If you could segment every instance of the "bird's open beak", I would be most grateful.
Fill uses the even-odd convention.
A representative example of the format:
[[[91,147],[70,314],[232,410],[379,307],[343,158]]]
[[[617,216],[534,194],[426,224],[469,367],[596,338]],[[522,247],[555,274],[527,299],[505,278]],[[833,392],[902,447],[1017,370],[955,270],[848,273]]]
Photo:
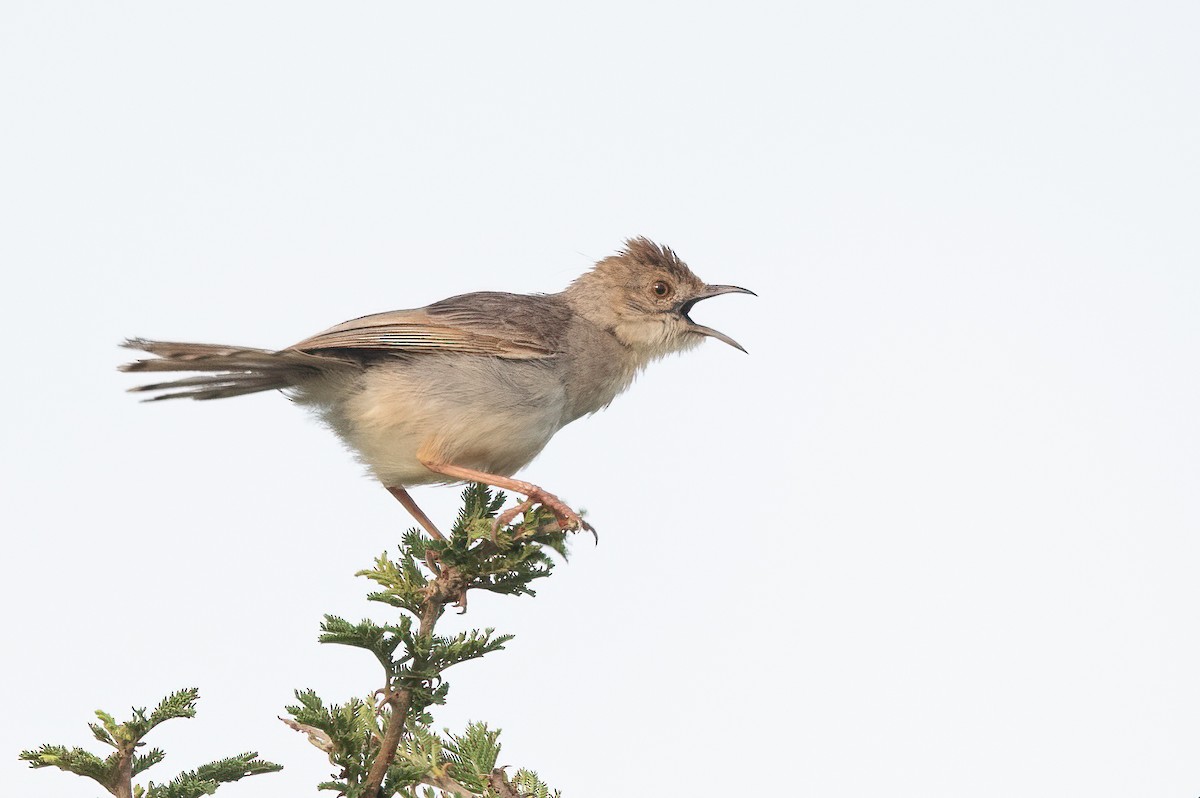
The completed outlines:
[[[725,334],[706,326],[698,324],[692,320],[688,314],[692,307],[701,300],[729,293],[742,293],[757,296],[754,292],[741,287],[726,285],[707,285],[700,293],[684,302],[680,307],[680,312],[689,323],[689,331],[722,341],[745,353],[746,349],[733,339]]]

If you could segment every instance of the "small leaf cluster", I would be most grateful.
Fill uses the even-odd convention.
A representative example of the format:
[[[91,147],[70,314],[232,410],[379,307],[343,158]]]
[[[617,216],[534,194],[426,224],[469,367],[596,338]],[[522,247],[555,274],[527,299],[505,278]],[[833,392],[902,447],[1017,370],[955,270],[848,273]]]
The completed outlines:
[[[318,784],[318,790],[333,790],[349,798],[358,798],[362,793],[362,786],[379,749],[384,727],[391,714],[386,707],[377,711],[374,701],[354,698],[343,704],[326,704],[313,690],[300,690],[295,693],[298,703],[285,708],[293,718],[285,721],[289,726],[308,735],[309,741],[326,753],[331,764],[340,769],[334,779]]]
[[[540,778],[536,772],[526,769],[520,769],[514,775],[511,781],[511,785],[515,792],[523,798],[561,798],[561,791],[550,789]]]
[[[183,772],[170,782],[160,785],[150,782],[144,792],[136,788],[134,792],[135,798],[197,798],[215,793],[220,784],[237,781],[244,777],[281,770],[283,766],[259,759],[257,752],[245,752],[240,754],[200,766],[196,770]]]
[[[412,618],[402,617],[397,624],[378,624],[368,619],[353,624],[337,616],[327,615],[321,627],[320,642],[353,646],[369,650],[384,667],[390,686],[403,685],[413,692],[412,708],[419,714],[431,705],[443,703],[448,687],[443,683],[431,686],[440,681],[442,672],[454,665],[503,648],[505,643],[513,639],[513,635],[496,635],[494,629],[474,630],[449,637],[416,634]]]
[[[103,759],[82,748],[44,745],[37,749],[23,751],[19,758],[30,763],[33,768],[54,767],[92,779],[113,795],[131,795],[135,798],[197,798],[215,793],[220,784],[235,781],[247,776],[277,771],[283,766],[258,759],[257,752],[248,752],[211,763],[181,774],[166,784],[149,783],[145,788],[132,785],[132,779],[165,758],[166,754],[156,747],[140,755],[135,750],[144,746],[143,738],[160,723],[175,718],[193,718],[199,694],[195,687],[173,692],[165,698],[148,715],[145,708],[132,708],[132,719],[120,724],[108,712],[96,710],[100,723],[88,723],[94,738],[116,750]]]
[[[560,793],[550,790],[532,771],[518,770],[510,780],[504,770],[496,766],[501,747],[498,741],[499,730],[490,730],[484,723],[471,723],[461,735],[444,730],[445,736],[433,732],[428,725],[410,718],[406,724],[406,733],[385,777],[379,795],[388,798],[441,798],[452,795],[535,798],[559,798]],[[382,734],[391,714],[386,705],[377,711],[371,700],[353,699],[344,704],[325,705],[313,691],[297,691],[298,704],[287,708],[293,719],[289,724],[308,735],[311,742],[325,752],[340,772],[335,778],[318,785],[318,789],[332,791],[347,798],[360,798],[367,773],[378,751]]]
[[[444,738],[423,727],[414,729],[402,753],[405,759],[428,769],[419,782],[402,789],[396,794],[405,798],[437,798],[448,795],[478,795],[493,798],[560,798],[561,793],[552,790],[531,771],[519,770],[510,781],[503,768],[496,765],[502,747],[498,741],[500,730],[491,730],[485,723],[473,722],[459,735],[444,729]]]

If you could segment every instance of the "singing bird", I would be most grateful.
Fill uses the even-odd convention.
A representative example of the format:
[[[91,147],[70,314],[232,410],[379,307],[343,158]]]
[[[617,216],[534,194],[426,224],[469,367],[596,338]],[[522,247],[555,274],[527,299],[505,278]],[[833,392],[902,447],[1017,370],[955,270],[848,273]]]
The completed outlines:
[[[203,372],[196,376],[134,387],[132,391],[155,393],[152,399],[215,399],[281,389],[296,402],[314,410],[433,537],[444,537],[406,491],[414,485],[476,481],[527,497],[495,519],[497,529],[538,503],[551,510],[562,529],[591,529],[576,512],[551,493],[511,476],[529,464],[561,427],[609,405],[649,363],[713,337],[745,352],[735,340],[688,317],[698,301],[723,294],[754,292],[735,286],[706,284],[669,248],[638,236],[555,294],[468,293],[418,308],[369,315],[345,322],[281,350],[130,339],[123,345],[152,355],[120,367],[128,372]]]

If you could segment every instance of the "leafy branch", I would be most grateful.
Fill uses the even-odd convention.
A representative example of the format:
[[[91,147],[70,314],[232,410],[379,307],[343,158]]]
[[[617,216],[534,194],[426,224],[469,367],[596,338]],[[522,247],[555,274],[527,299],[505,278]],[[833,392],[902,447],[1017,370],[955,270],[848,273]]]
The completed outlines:
[[[337,773],[318,787],[349,798],[433,798],[457,795],[502,798],[549,798],[556,795],[532,771],[518,770],[511,777],[497,764],[499,731],[475,722],[460,734],[432,732],[430,708],[445,703],[449,687],[443,675],[449,667],[502,649],[513,638],[489,628],[442,637],[433,632],[448,605],[466,611],[468,592],[475,589],[513,596],[535,595],[531,582],[551,575],[555,564],[546,550],[566,557],[565,536],[550,513],[539,507],[525,513],[521,522],[493,531],[494,520],[506,497],[474,483],[463,491],[463,506],[447,540],[432,540],[413,528],[404,534],[397,557],[381,554],[371,568],[358,573],[378,586],[367,598],[403,611],[394,623],[352,622],[329,614],[321,625],[320,642],[358,647],[372,654],[384,670],[384,685],[368,697],[328,705],[311,690],[296,691],[297,703],[286,708],[291,717],[282,720],[327,754]]]
[[[499,766],[499,731],[475,722],[459,733],[433,731],[431,708],[446,703],[449,687],[444,674],[453,666],[502,650],[514,637],[486,627],[443,636],[435,633],[436,624],[451,605],[466,613],[470,590],[517,596],[534,596],[533,581],[550,576],[556,564],[550,553],[566,558],[565,536],[551,513],[540,507],[526,510],[521,521],[495,530],[495,518],[506,497],[475,483],[464,490],[462,508],[448,538],[433,541],[414,528],[404,534],[396,556],[380,555],[371,568],[358,573],[375,584],[367,598],[400,611],[395,620],[382,624],[369,619],[356,622],[328,614],[321,623],[320,642],[349,646],[369,652],[383,669],[383,685],[368,696],[330,704],[310,690],[297,691],[284,723],[307,736],[337,770],[317,788],[349,798],[449,798],[453,796],[481,796],[485,798],[560,798],[533,772]],[[92,779],[117,798],[197,798],[212,794],[223,784],[282,769],[251,751],[206,764],[164,783],[133,784],[133,779],[165,759],[165,753],[156,747],[145,750],[144,738],[161,723],[176,718],[193,718],[199,691],[191,688],[171,693],[151,711],[134,707],[130,720],[120,723],[105,711],[96,711],[98,722],[88,724],[95,739],[114,750],[103,758],[84,749],[47,744],[19,755],[34,768],[54,767]]]
[[[199,697],[197,688],[188,688],[168,695],[148,715],[145,708],[133,708],[130,721],[119,723],[108,712],[96,710],[100,723],[88,723],[94,737],[115,750],[103,759],[85,749],[46,744],[37,749],[22,751],[19,758],[30,763],[33,768],[54,767],[92,779],[117,798],[196,798],[214,793],[221,784],[236,781],[247,776],[278,771],[283,766],[258,759],[258,752],[248,752],[207,764],[181,774],[165,785],[149,782],[145,788],[133,784],[131,779],[163,760],[167,754],[157,747],[139,755],[136,750],[144,746],[143,738],[160,723],[175,718],[192,718],[196,715],[195,705]]]

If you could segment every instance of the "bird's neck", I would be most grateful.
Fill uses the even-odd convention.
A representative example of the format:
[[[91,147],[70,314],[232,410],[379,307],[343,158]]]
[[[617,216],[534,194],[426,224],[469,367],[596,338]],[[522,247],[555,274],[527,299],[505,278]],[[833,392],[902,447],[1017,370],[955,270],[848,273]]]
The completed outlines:
[[[562,355],[567,366],[565,385],[567,400],[563,424],[604,408],[619,394],[629,387],[638,373],[651,359],[622,341],[613,329],[604,327],[579,313],[568,329]]]

